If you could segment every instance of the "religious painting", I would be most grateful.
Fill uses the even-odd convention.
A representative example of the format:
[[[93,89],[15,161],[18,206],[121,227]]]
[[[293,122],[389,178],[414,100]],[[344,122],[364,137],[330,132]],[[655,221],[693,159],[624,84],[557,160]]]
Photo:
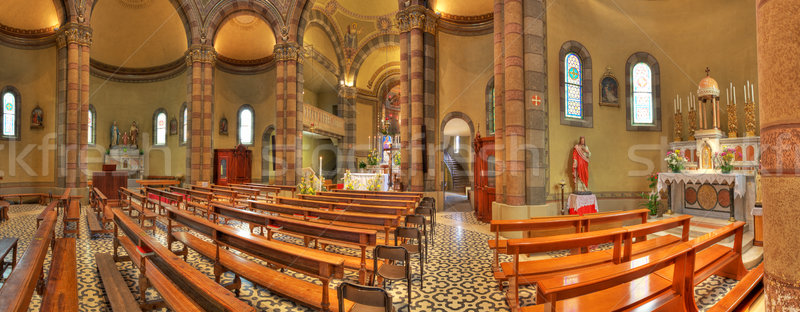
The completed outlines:
[[[226,117],[222,117],[220,120],[219,125],[219,134],[222,135],[228,135],[228,121]]]
[[[391,135],[385,135],[383,138],[382,142],[383,148],[384,150],[391,149],[392,147],[393,140]]]
[[[170,120],[169,127],[169,131],[170,135],[177,135],[178,133],[178,123],[176,118],[174,117]]]
[[[34,129],[39,129],[43,128],[43,112],[41,108],[37,106],[31,113],[31,128]]]
[[[607,72],[601,80],[600,85],[600,105],[607,106],[612,106],[619,107],[618,85],[618,81],[614,76]]]

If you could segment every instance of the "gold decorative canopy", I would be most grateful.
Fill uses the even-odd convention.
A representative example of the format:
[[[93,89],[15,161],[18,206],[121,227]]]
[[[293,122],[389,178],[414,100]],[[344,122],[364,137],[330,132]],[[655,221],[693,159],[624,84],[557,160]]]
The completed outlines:
[[[716,80],[710,77],[709,74],[710,70],[706,67],[706,72],[707,76],[702,79],[699,83],[698,87],[697,96],[700,97],[708,96],[719,97],[720,91],[719,86]]]

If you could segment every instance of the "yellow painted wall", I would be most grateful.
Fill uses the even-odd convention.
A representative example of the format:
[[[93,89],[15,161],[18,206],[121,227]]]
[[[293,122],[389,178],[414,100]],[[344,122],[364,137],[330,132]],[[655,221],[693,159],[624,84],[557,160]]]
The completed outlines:
[[[57,152],[55,143],[56,119],[56,47],[38,50],[26,50],[16,49],[0,45],[0,88],[7,86],[14,86],[20,93],[19,127],[21,140],[16,141],[0,140],[0,174],[3,178],[2,184],[11,184],[36,182],[51,183],[55,182],[56,174],[55,157]],[[44,111],[44,129],[31,129],[30,114],[37,105]]]
[[[375,106],[370,103],[364,103],[357,100],[356,107],[356,129],[355,134],[356,152],[360,151],[369,152],[370,135],[374,137],[377,133],[374,128],[375,110]]]
[[[275,108],[276,102],[275,93],[276,77],[275,70],[271,68],[268,72],[252,75],[238,75],[216,70],[214,83],[215,105],[213,117],[213,133],[212,137],[214,149],[233,149],[237,143],[237,112],[244,103],[253,106],[255,116],[254,145],[247,147],[252,150],[253,164],[251,169],[252,179],[260,182],[262,175],[262,137],[268,125],[275,125]],[[219,121],[224,115],[228,120],[228,136],[219,135]]]
[[[187,97],[186,91],[187,73],[183,73],[174,78],[168,80],[149,83],[128,83],[109,81],[94,76],[90,76],[90,102],[95,108],[97,115],[96,128],[96,144],[89,147],[88,158],[88,167],[90,171],[100,171],[103,160],[103,155],[109,147],[111,125],[115,120],[121,132],[128,132],[132,121],[136,121],[140,132],[139,139],[139,147],[144,152],[146,165],[145,175],[159,175],[182,176],[186,175],[186,146],[179,144],[179,133],[175,135],[167,135],[167,145],[162,147],[153,146],[153,134],[154,114],[157,109],[162,108],[167,111],[168,121],[175,117],[180,124],[180,110]]]
[[[712,75],[724,88],[730,81],[738,84],[738,100],[742,100],[741,86],[747,78],[753,83],[757,83],[755,7],[752,2],[716,0],[702,1],[645,1],[622,0],[614,2],[557,1],[548,5],[547,22],[548,93],[550,136],[550,193],[557,192],[556,184],[562,179],[570,180],[571,148],[580,136],[585,136],[592,153],[589,186],[594,192],[627,191],[642,191],[648,189],[643,174],[649,168],[633,160],[640,157],[642,161],[654,164],[653,170],[662,170],[665,143],[673,140],[673,114],[672,99],[679,93],[683,98],[686,112],[686,97],[689,92],[696,92],[697,82],[705,76],[704,69],[710,66]],[[592,59],[594,128],[564,127],[559,120],[559,48],[568,40],[578,41],[588,49]],[[625,63],[630,55],[640,51],[648,52],[658,60],[661,73],[662,132],[626,131]],[[599,83],[605,71],[609,65],[620,84],[621,107],[599,106]],[[739,128],[743,129],[743,108],[739,107]],[[723,125],[727,125],[723,107]]]

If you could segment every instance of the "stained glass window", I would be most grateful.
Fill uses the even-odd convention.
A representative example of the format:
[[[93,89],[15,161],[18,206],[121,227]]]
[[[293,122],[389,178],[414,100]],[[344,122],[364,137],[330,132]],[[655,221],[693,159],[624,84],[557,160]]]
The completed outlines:
[[[239,113],[239,143],[247,145],[253,144],[253,111],[248,107],[243,107]]]
[[[495,111],[496,113],[495,100],[495,91],[494,87],[492,87],[490,93],[491,91],[491,99],[490,106],[488,110],[489,111],[487,131],[488,135],[491,135],[495,133],[496,118]]]
[[[16,97],[11,92],[7,92],[3,94],[3,120],[2,124],[3,126],[2,135],[6,137],[12,137],[16,136],[16,104]]]
[[[654,119],[653,113],[654,109],[654,102],[652,90],[652,72],[650,66],[645,63],[638,63],[633,66],[631,76],[633,88],[631,114],[633,124],[654,124]]]
[[[577,54],[573,53],[568,53],[565,57],[564,65],[565,63],[565,113],[566,117],[571,118],[581,119],[583,115],[582,114],[582,66],[581,61]]]
[[[159,112],[156,117],[156,128],[155,145],[166,145],[167,127],[167,117],[165,112]]]
[[[94,109],[90,105],[87,115],[87,119],[88,129],[87,127],[88,144],[95,144],[95,128],[96,118]]]
[[[184,106],[182,114],[183,117],[182,122],[182,129],[183,131],[181,141],[182,139],[182,143],[187,143],[188,141],[188,108]]]

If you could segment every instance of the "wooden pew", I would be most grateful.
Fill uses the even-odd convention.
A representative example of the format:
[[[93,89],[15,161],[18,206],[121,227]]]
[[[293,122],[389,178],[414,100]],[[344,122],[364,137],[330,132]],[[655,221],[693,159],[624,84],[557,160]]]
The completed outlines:
[[[52,311],[77,312],[79,303],[78,294],[76,247],[76,238],[62,238],[56,239],[52,252],[52,260],[49,271],[41,306],[41,311]],[[72,205],[78,202],[73,200]]]
[[[197,190],[212,193],[217,200],[223,201],[227,201],[231,203],[235,203],[238,193],[235,191],[224,189],[215,188],[209,187],[205,187],[196,185],[192,185],[190,189]]]
[[[111,233],[112,229],[107,229],[106,226],[113,223],[113,218],[107,197],[97,188],[92,188],[92,189],[89,195],[90,205],[93,208],[92,211],[87,211],[86,216],[90,232],[92,234]]]
[[[261,191],[257,189],[251,188],[245,186],[235,185],[237,186],[229,185],[212,185],[213,188],[215,188],[236,191],[237,193],[236,199],[244,199],[257,200],[259,195],[261,195]]]
[[[325,311],[338,311],[338,298],[329,294],[329,283],[331,279],[343,277],[344,263],[343,258],[307,248],[271,241],[263,237],[254,235],[249,232],[214,223],[181,210],[167,208],[168,234],[201,254],[215,262],[215,274],[217,281],[222,272],[229,271],[273,292],[286,297],[300,304]],[[246,253],[269,263],[279,268],[287,268],[320,279],[322,287],[309,282],[297,279],[246,259],[220,247],[221,244]],[[211,238],[217,243],[210,243],[196,237],[187,232],[171,232],[174,221]]]
[[[48,253],[48,249],[54,243],[54,230],[56,226],[57,218],[57,214],[55,210],[50,210],[44,216],[32,238],[27,248],[14,269],[0,289],[0,311],[28,311],[31,298],[35,289],[43,278],[43,265]]]
[[[148,201],[152,206],[154,211],[156,211],[158,215],[164,215],[163,207],[168,205],[180,208],[184,199],[183,195],[155,188],[147,187],[145,189],[145,195]]]
[[[9,218],[8,213],[11,204],[7,201],[3,200],[0,200],[0,221],[7,221]]]
[[[266,203],[251,201],[250,206],[251,209],[286,215],[296,216],[310,221],[367,229],[382,229],[384,233],[384,238],[388,240],[392,229],[396,228],[400,223],[400,217],[387,215],[370,214],[355,212],[322,210],[313,208],[308,208],[289,205]]]
[[[76,239],[80,237],[80,213],[81,209],[80,202],[76,200],[77,201],[70,201],[67,208],[65,213],[62,219],[63,229],[63,234],[65,235],[70,233],[75,234]],[[69,222],[74,224],[74,229],[70,230],[66,228]]]
[[[356,198],[375,199],[391,200],[412,201],[417,203],[422,199],[416,196],[410,195],[403,195],[381,194],[361,194],[353,193],[331,192],[319,192],[316,194],[325,196],[346,197]]]
[[[219,221],[218,217],[225,217],[249,223],[251,234],[255,226],[262,227],[262,236],[266,228],[266,237],[272,241],[274,232],[303,238],[305,246],[309,246],[312,240],[321,243],[323,252],[328,244],[342,246],[359,248],[361,252],[359,257],[331,254],[345,258],[345,268],[358,271],[360,283],[365,284],[369,276],[373,271],[373,263],[367,261],[366,251],[368,247],[375,247],[377,243],[377,234],[375,230],[370,230],[351,228],[318,223],[248,211],[220,203],[212,202],[210,210],[215,217],[215,221]]]
[[[122,245],[128,254],[128,260],[132,261],[139,269],[140,298],[145,298],[144,292],[149,284],[156,288],[166,304],[170,309],[179,311],[195,306],[198,310],[213,311],[255,311],[255,309],[237,298],[230,292],[179,258],[154,238],[146,234],[142,228],[137,225],[119,209],[113,209],[115,228],[115,236],[113,245],[115,262],[125,258],[118,256],[118,247]],[[152,250],[152,255],[143,255],[139,252],[140,248]],[[120,231],[127,236],[118,236]],[[153,306],[146,303],[147,308]]]
[[[59,203],[59,201],[58,200],[54,200],[49,203],[37,217],[37,229],[41,224],[41,223],[47,215],[48,214],[52,211],[56,211],[56,216],[57,212],[56,208]]]
[[[262,192],[267,198],[271,197],[278,196],[281,191],[281,189],[277,187],[273,187],[264,185],[252,184],[229,184],[232,186],[240,187],[244,187],[252,189],[256,189]]]
[[[31,198],[38,199],[37,203],[42,204],[46,203],[46,201],[50,196],[49,194],[41,193],[18,193],[16,194],[4,194],[0,195],[0,200],[4,200],[7,201],[16,197],[18,205],[23,203],[23,198]]]
[[[17,260],[17,256],[18,238],[4,238],[0,240],[0,272],[5,272],[8,267],[10,266],[12,270],[16,267]],[[12,255],[11,261],[4,261],[10,252]]]
[[[691,257],[692,249],[690,243],[683,243],[671,248],[662,250],[640,261],[625,262],[596,270],[589,270],[575,274],[554,277],[537,282],[538,297],[544,298],[543,302],[534,306],[528,306],[518,309],[524,312],[583,311],[697,311],[693,299],[693,292],[687,280],[683,278],[686,271],[691,269]],[[666,278],[652,272],[671,266],[682,268],[675,271],[674,275]]]
[[[763,293],[764,289],[763,277],[764,273],[763,262],[755,268],[751,270],[740,280],[734,288],[730,291],[719,301],[713,306],[705,311],[710,312],[723,312],[748,311],[749,309]]]
[[[649,209],[636,209],[638,210],[602,212],[589,214],[584,214],[581,218],[583,222],[583,232],[612,228],[616,228],[634,224],[642,224],[647,223],[649,213]]]
[[[147,201],[146,197],[144,195],[137,191],[126,188],[120,188],[120,198],[121,202],[127,202],[128,212],[132,217],[132,210],[137,211],[137,218],[141,227],[145,229],[155,230],[156,224],[156,220],[157,214],[144,206]],[[145,225],[146,221],[150,222],[149,226]]]
[[[95,256],[97,270],[103,284],[104,291],[113,312],[118,312],[122,311],[131,312],[137,312],[141,311],[139,304],[128,288],[127,284],[117,268],[113,256],[106,253],[96,253]]]
[[[417,196],[421,198],[425,195],[421,192],[412,192],[406,191],[402,192],[390,191],[379,191],[357,190],[335,189],[331,191],[335,192],[347,193],[366,194],[395,194],[402,195]]]
[[[183,195],[184,197],[183,204],[184,202],[184,209],[191,210],[196,213],[199,208],[203,214],[207,213],[206,208],[208,204],[212,201],[214,196],[213,193],[196,190],[177,187],[170,187],[171,192]]]
[[[384,207],[405,208],[405,211],[396,212],[404,215],[412,212],[417,202],[411,201],[391,200],[381,199],[369,199],[333,196],[313,195],[299,195],[298,198],[317,201],[330,202],[342,204],[349,204],[367,206]]]

